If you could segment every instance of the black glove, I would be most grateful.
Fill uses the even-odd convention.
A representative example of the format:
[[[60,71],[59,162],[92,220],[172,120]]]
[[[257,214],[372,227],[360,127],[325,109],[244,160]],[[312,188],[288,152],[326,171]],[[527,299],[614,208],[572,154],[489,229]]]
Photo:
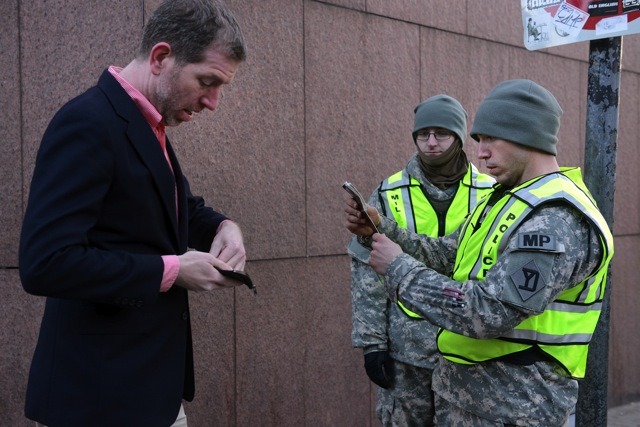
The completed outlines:
[[[364,357],[365,362],[364,365],[366,372],[371,381],[383,388],[387,389],[391,387],[393,383],[392,362],[389,352],[385,350],[386,351],[377,351],[365,354]]]

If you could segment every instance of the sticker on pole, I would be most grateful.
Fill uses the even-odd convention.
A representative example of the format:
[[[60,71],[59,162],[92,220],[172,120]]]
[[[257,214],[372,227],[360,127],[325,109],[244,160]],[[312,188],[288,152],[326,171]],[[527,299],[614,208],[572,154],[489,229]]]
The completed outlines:
[[[522,17],[525,47],[530,50],[535,50],[555,46],[596,39],[614,37],[629,34],[640,33],[640,0],[521,0]]]

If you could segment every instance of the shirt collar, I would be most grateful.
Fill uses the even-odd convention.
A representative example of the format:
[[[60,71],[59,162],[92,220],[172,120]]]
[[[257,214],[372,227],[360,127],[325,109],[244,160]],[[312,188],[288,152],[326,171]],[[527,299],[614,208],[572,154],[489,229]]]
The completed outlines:
[[[162,122],[162,116],[146,97],[136,88],[128,82],[125,78],[119,75],[123,68],[111,65],[108,69],[112,76],[116,79],[138,107],[150,126],[155,130],[164,132],[165,125]]]

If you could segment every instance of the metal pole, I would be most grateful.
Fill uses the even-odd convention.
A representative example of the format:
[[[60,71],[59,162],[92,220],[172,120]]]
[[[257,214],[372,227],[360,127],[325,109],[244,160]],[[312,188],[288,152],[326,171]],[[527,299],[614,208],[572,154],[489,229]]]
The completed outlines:
[[[585,164],[585,183],[592,193],[605,219],[613,231],[614,193],[615,189],[618,117],[622,37],[592,40],[590,44],[586,125]],[[579,396],[576,411],[576,426],[592,427],[607,426],[608,347],[611,288],[611,275],[609,273],[601,315],[589,349],[586,378],[580,382]]]

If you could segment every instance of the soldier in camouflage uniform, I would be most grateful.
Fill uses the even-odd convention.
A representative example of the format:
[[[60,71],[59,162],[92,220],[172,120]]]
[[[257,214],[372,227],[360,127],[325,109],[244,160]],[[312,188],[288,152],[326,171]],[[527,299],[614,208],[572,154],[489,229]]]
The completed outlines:
[[[557,136],[562,110],[550,92],[529,80],[512,80],[496,85],[478,108],[471,136],[479,142],[478,154],[499,184],[491,195],[478,205],[464,224],[452,235],[434,239],[402,229],[370,207],[368,211],[381,234],[373,234],[369,265],[385,277],[389,296],[442,328],[437,336],[437,346],[441,356],[433,375],[437,426],[499,426],[508,425],[557,427],[567,423],[578,396],[578,379],[584,377],[588,346],[599,315],[609,263],[613,254],[613,237],[581,178],[579,169],[559,168],[555,159]],[[356,235],[370,236],[372,231],[348,202],[346,227]]]
[[[437,358],[435,340],[436,326],[388,300],[383,279],[368,264],[370,247],[361,245],[354,236],[347,247],[351,257],[352,285],[352,341],[355,348],[363,348],[366,372],[372,381],[379,386],[376,414],[384,426],[420,426],[433,425],[434,410],[431,377]],[[372,194],[369,203],[391,220],[399,223],[401,227],[434,237],[442,236],[456,229],[479,199],[491,190],[494,180],[487,175],[478,173],[477,169],[469,163],[462,147],[467,134],[467,113],[456,99],[443,94],[429,97],[415,108],[413,141],[417,149],[405,168],[386,179]]]

